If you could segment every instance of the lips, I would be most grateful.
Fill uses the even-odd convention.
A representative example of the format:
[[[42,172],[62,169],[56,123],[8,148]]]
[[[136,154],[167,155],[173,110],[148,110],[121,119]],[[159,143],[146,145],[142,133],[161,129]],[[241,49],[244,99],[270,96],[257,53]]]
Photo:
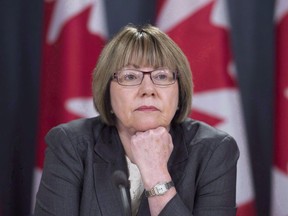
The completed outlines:
[[[136,111],[159,111],[159,109],[157,107],[153,106],[141,106],[137,108]]]

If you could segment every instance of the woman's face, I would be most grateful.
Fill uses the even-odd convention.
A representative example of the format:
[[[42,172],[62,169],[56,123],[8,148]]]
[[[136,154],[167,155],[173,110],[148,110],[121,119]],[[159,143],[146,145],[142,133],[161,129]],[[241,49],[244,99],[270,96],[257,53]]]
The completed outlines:
[[[177,109],[179,97],[178,83],[177,81],[173,84],[166,86],[158,86],[154,84],[150,78],[150,76],[147,72],[144,76],[142,83],[137,86],[123,86],[118,84],[116,80],[112,80],[110,87],[111,103],[113,111],[116,116],[116,125],[119,131],[126,131],[132,135],[138,131],[144,131],[162,126],[168,129]],[[149,67],[137,67],[137,70],[146,71],[151,71],[155,68]],[[133,66],[125,67],[126,68],[134,68]]]

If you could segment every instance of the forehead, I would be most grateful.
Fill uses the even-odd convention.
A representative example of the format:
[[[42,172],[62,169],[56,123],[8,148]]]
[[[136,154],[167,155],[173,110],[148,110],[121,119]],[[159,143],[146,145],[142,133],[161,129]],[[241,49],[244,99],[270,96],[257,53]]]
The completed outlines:
[[[176,64],[175,59],[172,52],[171,47],[169,49],[169,45],[165,46],[162,41],[159,40],[150,35],[141,37],[135,37],[133,36],[128,39],[130,40],[123,40],[117,45],[115,54],[116,64],[117,70],[128,66],[132,66],[136,68],[145,67],[157,68],[162,67],[175,68]]]
[[[126,68],[131,68],[145,70],[149,70],[153,69],[162,68],[176,69],[176,65],[175,62],[169,60],[162,57],[164,56],[160,55],[156,55],[155,53],[140,53],[142,51],[137,51],[138,53],[136,54],[131,53],[130,56],[127,52],[125,57],[125,55],[123,55],[121,60],[119,62],[121,63],[117,65],[118,70],[119,69]]]

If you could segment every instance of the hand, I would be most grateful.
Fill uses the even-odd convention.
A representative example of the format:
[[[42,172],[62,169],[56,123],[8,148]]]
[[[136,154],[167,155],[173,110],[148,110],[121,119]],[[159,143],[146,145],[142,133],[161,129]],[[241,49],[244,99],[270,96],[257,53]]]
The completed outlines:
[[[167,181],[171,179],[168,170],[167,165],[168,161],[173,149],[173,145],[171,136],[165,127],[159,127],[158,128],[149,130],[144,132],[137,132],[131,139],[131,146],[130,146],[133,159],[140,171],[144,185],[144,186],[151,187],[160,181]]]

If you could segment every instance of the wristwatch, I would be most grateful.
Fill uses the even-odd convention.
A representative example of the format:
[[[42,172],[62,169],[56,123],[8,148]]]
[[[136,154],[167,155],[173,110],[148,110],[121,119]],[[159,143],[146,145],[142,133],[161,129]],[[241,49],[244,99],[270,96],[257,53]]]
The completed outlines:
[[[150,190],[145,190],[145,193],[146,197],[160,196],[165,194],[168,190],[174,186],[174,184],[171,180],[170,182],[158,183]]]

